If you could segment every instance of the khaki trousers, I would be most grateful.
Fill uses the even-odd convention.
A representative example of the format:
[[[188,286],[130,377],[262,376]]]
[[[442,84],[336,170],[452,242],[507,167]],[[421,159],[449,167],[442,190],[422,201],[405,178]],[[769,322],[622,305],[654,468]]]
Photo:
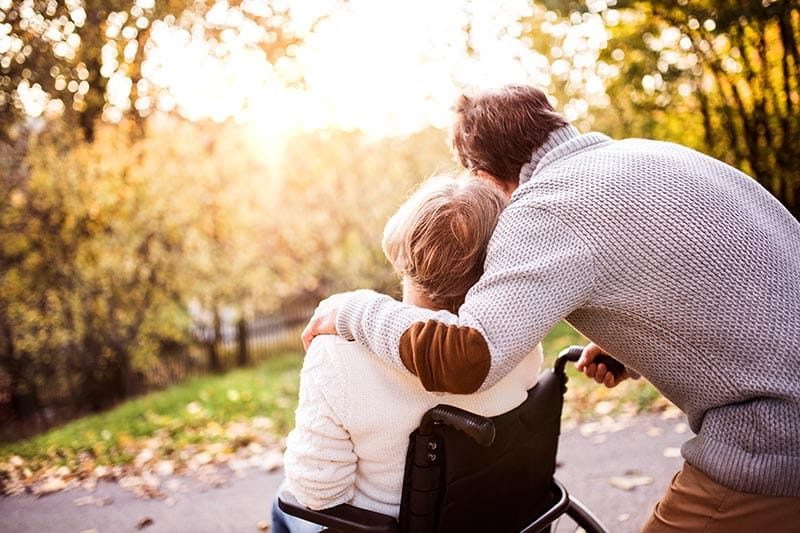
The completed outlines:
[[[748,532],[764,533],[785,532],[800,533],[800,497],[765,496],[741,492],[726,487],[715,482],[702,472],[685,462],[682,470],[676,474],[667,492],[657,504],[653,514],[643,529],[643,533],[705,532],[709,533]]]

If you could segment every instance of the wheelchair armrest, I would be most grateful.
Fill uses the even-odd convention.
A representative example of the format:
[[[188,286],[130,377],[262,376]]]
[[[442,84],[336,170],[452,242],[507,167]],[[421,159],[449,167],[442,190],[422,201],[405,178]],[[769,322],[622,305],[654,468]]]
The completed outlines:
[[[278,499],[278,505],[281,510],[290,515],[336,530],[362,533],[395,533],[399,530],[397,522],[393,517],[347,504],[342,504],[328,509],[317,511],[307,508],[298,502],[292,493],[288,491],[282,491]]]
[[[419,431],[421,435],[431,435],[434,424],[438,423],[446,425],[463,432],[479,445],[486,447],[493,445],[495,437],[495,426],[491,419],[447,404],[439,404],[425,413],[420,424]]]

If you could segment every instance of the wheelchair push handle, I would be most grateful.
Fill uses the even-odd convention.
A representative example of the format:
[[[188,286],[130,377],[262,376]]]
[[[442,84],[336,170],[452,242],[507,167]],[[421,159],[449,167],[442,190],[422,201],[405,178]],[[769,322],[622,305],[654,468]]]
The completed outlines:
[[[584,348],[581,346],[571,346],[560,352],[554,366],[554,372],[562,376],[565,375],[565,366],[567,361],[576,362],[580,359]],[[625,366],[621,363],[609,355],[602,354],[595,357],[593,361],[596,364],[604,364],[609,372],[611,372],[617,380],[625,370]]]
[[[495,428],[493,423],[489,418],[472,413],[451,405],[440,404],[426,412],[420,425],[420,434],[427,435],[432,433],[433,424],[444,424],[463,432],[478,444],[485,447],[490,446],[495,440]]]

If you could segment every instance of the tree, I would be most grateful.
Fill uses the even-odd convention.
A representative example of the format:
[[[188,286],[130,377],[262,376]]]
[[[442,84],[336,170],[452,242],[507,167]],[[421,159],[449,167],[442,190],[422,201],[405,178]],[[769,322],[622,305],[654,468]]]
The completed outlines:
[[[11,398],[18,416],[25,417],[43,402],[68,397],[97,409],[138,390],[143,381],[137,372],[160,363],[160,347],[186,344],[189,330],[187,303],[194,297],[221,305],[245,299],[248,291],[243,273],[253,264],[252,234],[244,230],[257,207],[236,205],[249,190],[237,177],[249,175],[247,156],[229,157],[238,147],[213,148],[226,142],[218,124],[191,125],[159,112],[159,121],[146,120],[165,90],[147,78],[144,66],[153,47],[152,32],[159,25],[201,34],[212,50],[233,37],[260,51],[268,63],[291,55],[305,30],[291,24],[292,12],[287,4],[230,1],[142,0],[24,0],[0,4],[0,370],[11,382]],[[128,84],[121,100],[108,86],[114,78]],[[103,117],[118,124],[105,127]]]
[[[112,107],[108,99],[107,86],[111,77],[119,73],[129,88],[129,96],[119,112],[140,116],[148,114],[162,89],[146,82],[141,68],[149,49],[151,31],[155,21],[199,31],[212,43],[218,43],[225,33],[247,31],[253,45],[263,52],[266,61],[273,62],[290,53],[301,40],[288,23],[291,13],[288,4],[264,3],[258,5],[244,1],[128,0],[23,0],[0,3],[0,138],[5,140],[26,115],[25,101],[37,101],[26,112],[38,117],[48,111],[63,115],[78,126],[89,141],[93,138],[97,120]]]
[[[22,171],[12,172],[2,183],[3,195],[11,200],[0,207],[0,256],[4,260],[0,281],[0,305],[6,348],[0,354],[0,366],[12,379],[12,394],[36,394],[36,390],[47,389],[49,394],[71,390],[73,399],[79,396],[94,410],[137,390],[133,365],[134,359],[154,350],[153,344],[163,338],[180,337],[185,328],[172,326],[185,315],[176,282],[182,260],[183,229],[165,195],[174,184],[148,180],[140,174],[141,147],[127,146],[129,134],[124,127],[102,129],[103,138],[91,144],[66,142],[70,135],[59,129],[34,138]]]
[[[677,0],[658,2],[634,0],[621,0],[614,3],[599,2],[551,1],[544,3],[554,12],[580,25],[588,17],[601,18],[605,25],[604,45],[598,55],[598,63],[611,67],[614,74],[606,79],[606,91],[611,114],[598,107],[592,110],[596,124],[622,136],[645,136],[677,141],[699,149],[740,168],[751,175],[785,205],[794,216],[800,218],[800,171],[796,164],[800,154],[800,4],[795,0],[769,0],[762,2],[731,0],[724,2]]]
[[[264,245],[264,258],[273,274],[273,282],[269,284],[272,294],[265,298],[281,300],[302,298],[314,303],[338,291],[367,287],[396,294],[399,286],[396,275],[386,260],[380,246],[384,225],[413,187],[436,170],[452,166],[445,142],[445,131],[428,129],[407,138],[373,140],[357,132],[322,132],[297,136],[289,142],[274,176],[280,185],[273,197],[274,204],[267,211],[278,216],[265,217],[261,225]]]

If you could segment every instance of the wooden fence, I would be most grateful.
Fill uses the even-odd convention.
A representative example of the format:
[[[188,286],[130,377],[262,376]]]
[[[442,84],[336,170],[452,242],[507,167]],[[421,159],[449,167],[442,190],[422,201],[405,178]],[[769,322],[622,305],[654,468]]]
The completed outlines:
[[[245,366],[259,362],[279,352],[294,349],[302,349],[300,337],[303,328],[313,312],[313,308],[302,307],[290,310],[279,314],[259,316],[248,321],[241,319],[235,322],[221,323],[214,325],[197,325],[192,328],[192,336],[195,341],[193,348],[205,352],[206,370],[211,371],[222,370],[237,366]]]
[[[161,388],[191,376],[257,364],[275,355],[293,350],[302,351],[300,334],[315,308],[305,306],[288,309],[275,314],[257,316],[249,320],[227,321],[219,320],[212,324],[194,324],[191,329],[192,341],[189,346],[165,346],[160,362],[139,378],[147,388]]]
[[[187,344],[162,342],[157,359],[143,368],[134,371],[132,393],[137,394],[166,387],[182,381],[190,376],[222,371],[233,368],[257,364],[273,356],[293,350],[302,351],[300,336],[303,328],[313,313],[314,307],[302,306],[287,309],[275,314],[257,316],[249,320],[225,321],[217,317],[213,324],[196,324],[190,328],[191,342]],[[0,441],[11,439],[41,430],[79,415],[87,411],[88,407],[81,397],[81,391],[76,391],[65,376],[54,376],[38,396],[35,407],[29,411],[29,415],[21,419],[15,413],[10,394],[11,383],[0,372]]]

